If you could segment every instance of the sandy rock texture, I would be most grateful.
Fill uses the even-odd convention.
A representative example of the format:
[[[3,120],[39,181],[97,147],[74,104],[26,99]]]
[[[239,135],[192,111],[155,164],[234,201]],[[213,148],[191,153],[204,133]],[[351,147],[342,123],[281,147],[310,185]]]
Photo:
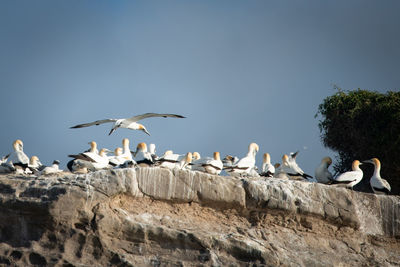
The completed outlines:
[[[372,194],[356,192],[343,188],[305,182],[274,179],[240,179],[182,170],[172,171],[160,168],[139,168],[107,170],[81,175],[66,173],[45,177],[0,175],[0,265],[11,266],[400,266],[400,198],[396,196],[379,196]]]

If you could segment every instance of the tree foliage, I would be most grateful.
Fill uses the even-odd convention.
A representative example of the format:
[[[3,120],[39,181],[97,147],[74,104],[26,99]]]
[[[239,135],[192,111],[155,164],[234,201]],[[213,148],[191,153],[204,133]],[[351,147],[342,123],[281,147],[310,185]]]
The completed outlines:
[[[399,192],[400,174],[400,92],[396,92],[390,91],[385,94],[361,89],[346,92],[338,88],[338,92],[324,99],[323,103],[319,105],[318,111],[316,117],[319,115],[322,117],[319,122],[321,137],[324,146],[336,151],[338,155],[334,168],[338,172],[342,172],[349,169],[351,163],[354,159],[365,160],[375,157],[379,158],[382,164],[381,175],[385,178],[393,185],[394,182],[397,186],[395,192]]]

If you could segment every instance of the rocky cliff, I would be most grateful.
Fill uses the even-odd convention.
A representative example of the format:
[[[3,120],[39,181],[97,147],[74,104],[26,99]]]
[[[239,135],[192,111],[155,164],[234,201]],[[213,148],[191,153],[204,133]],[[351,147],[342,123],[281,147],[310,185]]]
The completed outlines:
[[[355,192],[347,189],[305,182],[274,179],[239,179],[183,170],[172,171],[159,168],[138,168],[101,171],[83,175],[65,173],[49,177],[0,176],[0,264],[20,266],[176,266],[389,266],[400,266],[400,198],[395,196],[379,196],[372,194]]]

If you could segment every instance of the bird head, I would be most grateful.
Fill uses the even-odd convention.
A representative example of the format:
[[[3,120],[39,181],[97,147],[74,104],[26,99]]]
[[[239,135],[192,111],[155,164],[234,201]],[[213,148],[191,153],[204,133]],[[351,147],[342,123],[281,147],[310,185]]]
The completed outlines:
[[[14,150],[19,151],[23,151],[23,142],[20,140],[18,139],[14,141],[13,144]]]
[[[195,160],[199,160],[201,157],[199,153],[200,152],[193,152],[192,154],[192,158]]]
[[[375,165],[376,167],[380,167],[381,165],[381,164],[378,158],[374,158],[367,160],[363,161],[363,163],[369,163]]]
[[[325,157],[322,159],[323,160],[321,161],[326,163],[328,167],[332,164],[332,159],[329,157]]]
[[[120,156],[122,153],[122,148],[118,147],[114,150],[114,155],[116,156]]]
[[[150,136],[150,134],[147,130],[144,125],[140,124],[138,124],[138,130],[140,130],[144,132],[145,133]]]
[[[36,165],[41,165],[41,162],[40,162],[38,157],[36,156],[32,156],[30,159],[30,165],[34,165],[38,164]]]
[[[95,152],[97,148],[97,143],[94,141],[92,141],[88,143],[91,147],[90,151],[93,152]]]
[[[270,161],[270,154],[268,153],[264,153],[263,156],[263,163],[269,163]]]
[[[220,160],[220,153],[218,152],[214,152],[213,154],[214,160]]]
[[[128,138],[124,138],[122,141],[123,148],[124,147],[129,147],[129,139]]]
[[[138,144],[137,147],[136,151],[134,153],[133,151],[133,156],[136,157],[137,153],[140,152],[147,152],[147,147],[146,143],[142,142]]]
[[[289,156],[285,154],[282,156],[282,165],[288,165],[289,161]]]
[[[110,150],[106,148],[102,148],[99,153],[100,157],[101,155],[102,157],[107,155],[107,153],[112,152]]]
[[[358,160],[354,160],[352,163],[352,170],[354,171],[358,169],[360,164],[361,165],[363,164]]]

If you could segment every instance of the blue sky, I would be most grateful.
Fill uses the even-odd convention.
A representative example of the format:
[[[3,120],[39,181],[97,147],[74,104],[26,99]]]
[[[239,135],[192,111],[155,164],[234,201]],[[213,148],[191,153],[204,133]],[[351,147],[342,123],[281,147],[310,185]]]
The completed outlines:
[[[43,164],[50,164],[53,159],[60,159],[64,167],[68,160],[67,155],[80,152],[88,148],[88,142],[94,140],[102,147],[113,149],[121,144],[122,138],[128,137],[136,148],[137,142],[156,143],[159,155],[169,148],[178,153],[197,150],[204,156],[211,156],[213,151],[220,151],[222,156],[229,154],[245,156],[249,142],[257,142],[261,148],[257,160],[260,166],[263,152],[270,152],[273,162],[280,162],[282,154],[300,150],[298,163],[308,173],[313,174],[322,157],[334,154],[321,144],[317,120],[313,117],[324,98],[334,93],[333,83],[344,89],[362,88],[383,92],[399,89],[400,35],[400,1],[113,1],[0,1],[0,109],[3,121],[0,133],[0,154],[4,155],[12,151],[12,141],[22,138],[27,156],[38,155]],[[152,118],[142,122],[151,133],[150,137],[141,132],[120,129],[108,137],[111,124],[81,129],[68,129],[72,125],[105,118],[123,118],[147,112],[174,113],[185,115],[187,119],[172,119]]]

